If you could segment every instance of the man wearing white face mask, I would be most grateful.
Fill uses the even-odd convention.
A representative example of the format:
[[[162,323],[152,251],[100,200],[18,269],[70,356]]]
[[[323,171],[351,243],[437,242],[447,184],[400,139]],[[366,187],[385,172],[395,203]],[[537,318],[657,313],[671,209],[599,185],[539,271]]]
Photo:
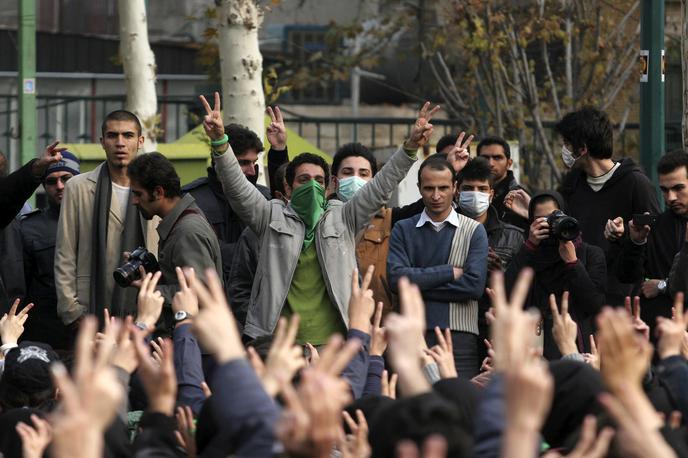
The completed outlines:
[[[383,207],[373,218],[365,229],[357,235],[356,256],[360,271],[364,273],[371,264],[375,266],[374,276],[369,287],[373,290],[375,300],[383,303],[384,312],[389,312],[393,307],[393,297],[387,281],[386,266],[389,238],[393,221],[393,209]],[[365,146],[359,143],[350,143],[341,146],[333,157],[332,168],[332,178],[336,193],[329,198],[335,198],[347,202],[374,177],[377,171],[377,164],[375,158]]]
[[[594,108],[586,107],[580,110],[569,113],[555,126],[563,141],[562,159],[566,166],[573,168],[563,181],[561,191],[568,209],[568,214],[579,220],[583,241],[602,248],[607,260],[608,281],[607,302],[614,305],[623,303],[624,297],[631,293],[631,285],[620,284],[613,272],[617,272],[614,264],[621,246],[617,241],[605,239],[605,226],[615,218],[620,216],[624,222],[630,220],[633,214],[641,214],[647,212],[655,215],[660,213],[656,193],[651,183],[637,164],[630,158],[622,158],[617,161],[613,161],[613,141],[612,126],[606,114]]]
[[[487,233],[488,241],[488,268],[490,272],[497,270],[506,271],[511,259],[517,254],[524,242],[523,229],[501,221],[497,210],[491,203],[494,197],[493,178],[489,162],[481,156],[469,161],[458,176],[458,212],[482,224]],[[478,317],[478,323],[480,339],[479,349],[480,361],[487,355],[487,349],[482,345],[483,339],[489,338],[489,328],[485,318],[485,314],[491,305],[488,295],[484,294],[478,301],[479,310]]]

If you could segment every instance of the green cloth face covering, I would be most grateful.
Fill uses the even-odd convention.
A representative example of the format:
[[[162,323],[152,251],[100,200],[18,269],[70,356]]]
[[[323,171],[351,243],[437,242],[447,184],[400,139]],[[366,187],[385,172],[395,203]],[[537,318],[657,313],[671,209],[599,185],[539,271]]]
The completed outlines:
[[[291,196],[290,205],[303,221],[305,225],[305,236],[302,250],[307,249],[314,242],[315,228],[323,213],[327,206],[325,195],[325,190],[316,180],[311,180],[295,189]]]

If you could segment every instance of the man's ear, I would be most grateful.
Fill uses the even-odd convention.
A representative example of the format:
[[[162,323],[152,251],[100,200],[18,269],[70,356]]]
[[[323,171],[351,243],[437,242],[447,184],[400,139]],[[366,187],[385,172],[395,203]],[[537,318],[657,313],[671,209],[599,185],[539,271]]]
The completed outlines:
[[[332,175],[330,179],[330,188],[334,191],[332,192],[337,192],[338,190],[339,181],[337,177],[333,175]]]
[[[490,188],[490,192],[489,193],[490,197],[489,200],[490,204],[491,204],[494,197],[494,189],[492,188]]]
[[[138,139],[138,148],[140,151],[143,147],[145,139],[145,137],[144,135],[140,135]]]
[[[165,197],[165,192],[163,187],[161,186],[156,186],[154,189],[154,196],[155,200],[161,199]]]
[[[513,159],[509,158],[507,160],[507,169],[511,169],[511,168],[513,164]]]

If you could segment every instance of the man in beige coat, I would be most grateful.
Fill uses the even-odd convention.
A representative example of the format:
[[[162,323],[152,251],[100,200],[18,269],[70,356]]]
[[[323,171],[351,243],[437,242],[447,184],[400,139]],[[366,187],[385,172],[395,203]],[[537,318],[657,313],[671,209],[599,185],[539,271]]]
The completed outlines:
[[[154,227],[142,218],[131,201],[127,168],[144,143],[139,120],[134,114],[124,110],[118,110],[107,115],[102,125],[101,144],[106,154],[106,160],[93,171],[79,175],[70,180],[65,188],[58,228],[55,258],[55,280],[58,302],[57,308],[59,316],[65,324],[75,326],[84,314],[95,314],[100,317],[104,308],[109,308],[112,314],[121,316],[134,312],[136,304],[136,290],[132,288],[124,289],[116,286],[112,274],[115,268],[124,263],[122,253],[144,245],[156,252],[157,242]]]

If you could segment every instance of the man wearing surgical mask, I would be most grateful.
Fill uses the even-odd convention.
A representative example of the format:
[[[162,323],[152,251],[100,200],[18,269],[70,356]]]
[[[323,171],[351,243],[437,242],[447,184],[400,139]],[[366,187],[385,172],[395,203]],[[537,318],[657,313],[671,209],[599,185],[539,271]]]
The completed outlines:
[[[620,248],[620,241],[613,235],[623,233],[622,228],[614,227],[614,219],[618,217],[624,221],[630,220],[633,214],[642,214],[646,212],[656,215],[660,213],[656,192],[651,182],[636,163],[629,157],[613,160],[613,127],[606,113],[591,107],[585,107],[577,111],[566,114],[555,127],[562,140],[562,161],[571,170],[563,180],[561,191],[570,215],[579,221],[583,241],[601,248],[605,254],[608,274],[607,303],[619,306],[631,292],[631,285],[620,283],[614,274]],[[605,232],[613,236],[605,239]]]
[[[506,271],[511,260],[518,252],[524,242],[523,229],[501,221],[497,209],[491,204],[494,197],[493,181],[494,177],[489,162],[484,158],[480,156],[469,161],[457,177],[458,183],[458,212],[482,224],[487,233],[488,241],[488,268],[490,272],[497,270]],[[490,307],[490,298],[484,294],[478,301],[479,308],[478,323],[481,338],[480,342],[489,337],[489,328],[484,315]],[[486,356],[487,350],[483,345],[479,344],[479,353],[482,359]]]

